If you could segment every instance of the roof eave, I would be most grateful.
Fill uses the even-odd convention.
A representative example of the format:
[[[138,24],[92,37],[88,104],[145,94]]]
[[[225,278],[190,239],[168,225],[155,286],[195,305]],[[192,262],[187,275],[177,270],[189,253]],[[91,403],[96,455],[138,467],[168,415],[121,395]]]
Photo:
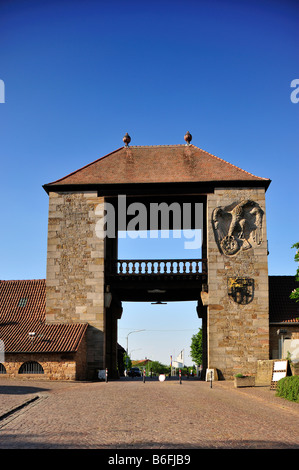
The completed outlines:
[[[27,349],[29,350],[23,350],[5,351],[5,354],[73,354],[77,352],[77,349],[69,350],[31,350]]]
[[[104,192],[102,190],[114,191],[121,188],[135,188],[139,186],[146,187],[155,186],[153,187],[162,186],[200,186],[207,188],[234,187],[263,187],[266,192],[272,180],[269,179],[253,179],[249,180],[226,180],[204,181],[189,181],[167,182],[154,182],[112,183],[105,184],[97,183],[86,183],[68,184],[50,183],[42,186],[49,196],[49,192],[62,192],[91,190]]]

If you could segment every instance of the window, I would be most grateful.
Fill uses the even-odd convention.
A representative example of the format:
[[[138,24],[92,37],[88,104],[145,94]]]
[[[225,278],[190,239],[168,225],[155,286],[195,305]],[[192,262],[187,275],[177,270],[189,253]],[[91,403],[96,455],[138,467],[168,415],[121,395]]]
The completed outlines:
[[[6,370],[5,366],[1,363],[0,364],[0,374],[6,374]]]
[[[44,372],[43,368],[42,367],[38,362],[34,361],[29,361],[22,364],[19,370],[19,374],[43,374]]]
[[[19,301],[18,307],[25,307],[27,302],[27,298],[21,298]]]

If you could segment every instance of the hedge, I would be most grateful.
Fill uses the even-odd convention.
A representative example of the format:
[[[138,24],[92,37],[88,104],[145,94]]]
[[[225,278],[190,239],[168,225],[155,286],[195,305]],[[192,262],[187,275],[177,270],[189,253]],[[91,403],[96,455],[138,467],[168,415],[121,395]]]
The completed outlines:
[[[287,376],[287,377],[280,379],[277,384],[276,395],[280,397],[282,397],[290,401],[298,402],[299,404],[299,376]]]

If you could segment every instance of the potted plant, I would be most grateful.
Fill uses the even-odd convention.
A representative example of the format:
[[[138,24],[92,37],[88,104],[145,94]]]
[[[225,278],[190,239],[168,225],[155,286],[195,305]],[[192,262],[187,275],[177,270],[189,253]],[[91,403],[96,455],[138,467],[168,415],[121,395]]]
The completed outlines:
[[[234,386],[235,388],[242,387],[250,387],[255,386],[255,376],[244,375],[240,373],[239,373],[234,376]]]

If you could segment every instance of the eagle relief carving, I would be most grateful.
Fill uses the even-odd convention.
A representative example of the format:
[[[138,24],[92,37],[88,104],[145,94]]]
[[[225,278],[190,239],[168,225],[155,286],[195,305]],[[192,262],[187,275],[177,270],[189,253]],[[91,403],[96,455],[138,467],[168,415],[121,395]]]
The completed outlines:
[[[218,207],[214,209],[212,216],[212,220],[215,237],[220,252],[228,256],[234,255],[241,250],[245,250],[251,248],[253,242],[259,245],[262,243],[262,227],[263,211],[257,203],[251,200],[244,200],[239,203],[235,203],[225,207]]]

